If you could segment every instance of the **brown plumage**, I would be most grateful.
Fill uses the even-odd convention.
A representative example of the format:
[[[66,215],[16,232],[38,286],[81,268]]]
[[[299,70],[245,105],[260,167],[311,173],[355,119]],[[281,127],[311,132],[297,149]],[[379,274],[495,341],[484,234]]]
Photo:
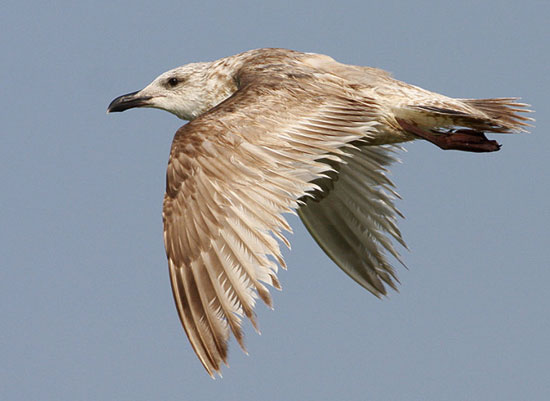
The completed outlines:
[[[312,235],[331,259],[358,283],[377,296],[385,295],[387,286],[395,288],[396,275],[385,254],[401,260],[390,239],[406,246],[395,221],[400,214],[393,202],[397,195],[385,173],[395,158],[392,144],[423,138],[442,148],[479,152],[498,150],[501,146],[485,137],[485,133],[522,132],[530,119],[519,114],[529,110],[514,98],[482,99],[453,99],[395,80],[382,70],[341,64],[327,56],[280,49],[258,49],[209,63],[190,64],[164,73],[143,90],[114,99],[108,111],[121,111],[134,107],[153,107],[166,110],[191,121],[176,132],[169,157],[163,213],[165,243],[173,292],[179,316],[193,348],[209,374],[220,373],[221,363],[227,362],[227,342],[231,332],[243,349],[242,317],[246,316],[257,329],[253,305],[258,296],[270,307],[273,301],[265,284],[280,288],[276,274],[278,266],[285,267],[278,241],[290,246],[282,231],[292,231],[282,215],[296,210]]]

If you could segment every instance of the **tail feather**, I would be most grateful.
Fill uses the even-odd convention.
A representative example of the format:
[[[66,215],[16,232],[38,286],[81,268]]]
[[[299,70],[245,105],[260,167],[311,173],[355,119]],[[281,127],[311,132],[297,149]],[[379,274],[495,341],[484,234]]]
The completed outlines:
[[[531,126],[528,121],[534,121],[534,119],[518,113],[528,113],[533,112],[527,108],[531,106],[527,104],[517,102],[518,98],[490,98],[488,99],[460,99],[466,104],[483,113],[488,117],[493,129],[486,128],[488,131],[504,133],[505,132],[526,132],[525,127]]]
[[[531,126],[530,122],[535,120],[518,113],[528,113],[533,112],[527,108],[531,105],[517,102],[518,98],[490,98],[488,99],[453,99],[447,102],[439,102],[438,104],[420,105],[413,106],[414,108],[430,115],[434,117],[438,115],[445,118],[441,120],[442,124],[439,128],[464,127],[484,132],[504,133],[517,132],[527,132],[526,127]]]
[[[530,126],[529,122],[534,120],[529,117],[519,114],[531,112],[529,105],[517,102],[518,98],[462,99],[440,98],[435,102],[420,102],[406,108],[407,112],[395,115],[395,120],[403,131],[418,138],[422,138],[446,150],[450,149],[474,152],[489,152],[498,151],[501,146],[497,142],[486,137],[484,133],[497,133],[526,132],[525,127]]]

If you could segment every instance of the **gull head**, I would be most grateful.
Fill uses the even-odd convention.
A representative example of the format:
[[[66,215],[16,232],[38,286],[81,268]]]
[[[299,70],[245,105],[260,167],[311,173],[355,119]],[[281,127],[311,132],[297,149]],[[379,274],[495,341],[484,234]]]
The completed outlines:
[[[192,120],[220,103],[236,91],[236,83],[232,76],[223,69],[218,69],[210,63],[192,63],[171,70],[162,74],[141,90],[123,95],[114,99],[108,107],[107,112],[121,112],[131,108],[144,107],[161,109],[169,112],[184,120]]]

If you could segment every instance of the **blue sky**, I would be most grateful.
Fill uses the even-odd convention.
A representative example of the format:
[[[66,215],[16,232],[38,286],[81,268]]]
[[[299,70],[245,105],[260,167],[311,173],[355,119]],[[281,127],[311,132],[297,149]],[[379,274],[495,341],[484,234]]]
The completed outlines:
[[[1,209],[0,334],[0,400],[405,400],[546,400],[550,397],[549,230],[549,81],[550,3],[546,1],[383,2],[323,1],[312,3],[298,0],[290,2],[90,2],[6,2],[0,15],[2,142],[0,149]],[[379,67],[390,71],[399,79],[455,97],[520,96],[536,110],[536,126],[530,134],[500,136],[502,151],[485,155],[445,151],[423,142],[409,144],[391,174],[403,199],[397,205],[407,218],[399,223],[411,251],[403,254],[409,270],[399,267],[400,292],[379,301],[342,273],[319,249],[296,218],[291,217],[293,250],[284,254],[289,268],[278,275],[284,291],[274,291],[275,311],[258,304],[261,337],[246,325],[247,357],[233,341],[223,379],[210,380],[193,353],[177,317],[171,293],[162,239],[161,209],[167,159],[172,136],[183,122],[159,110],[136,110],[106,116],[106,107],[115,96],[139,89],[163,71],[189,62],[212,60],[257,47],[281,47],[328,54],[342,62]]]

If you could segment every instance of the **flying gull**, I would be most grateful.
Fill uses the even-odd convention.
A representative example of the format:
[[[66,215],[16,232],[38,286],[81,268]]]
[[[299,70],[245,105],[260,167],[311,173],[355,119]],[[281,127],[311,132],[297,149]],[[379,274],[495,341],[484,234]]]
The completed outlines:
[[[257,296],[271,307],[272,299],[265,284],[281,289],[276,273],[279,266],[286,268],[278,241],[290,246],[282,231],[292,231],[282,214],[296,211],[315,240],[333,261],[356,282],[378,297],[385,295],[388,286],[396,289],[397,278],[387,256],[401,260],[392,240],[406,247],[397,225],[397,216],[402,216],[393,203],[397,194],[386,174],[389,165],[396,160],[394,144],[419,139],[427,140],[441,148],[475,152],[499,151],[500,144],[486,138],[485,133],[523,132],[531,119],[517,113],[530,111],[515,98],[454,99],[396,80],[380,69],[342,64],[327,56],[281,49],[257,49],[211,62],[193,63],[163,73],[142,90],[118,97],[111,102],[107,112],[120,112],[137,106],[163,109],[189,122],[177,131],[173,140],[168,163],[163,208],[164,238],[173,293],[179,316],[193,349],[209,374],[220,373],[222,362],[227,364],[228,341],[231,332],[245,352],[241,323],[245,315],[257,330],[254,307]]]

